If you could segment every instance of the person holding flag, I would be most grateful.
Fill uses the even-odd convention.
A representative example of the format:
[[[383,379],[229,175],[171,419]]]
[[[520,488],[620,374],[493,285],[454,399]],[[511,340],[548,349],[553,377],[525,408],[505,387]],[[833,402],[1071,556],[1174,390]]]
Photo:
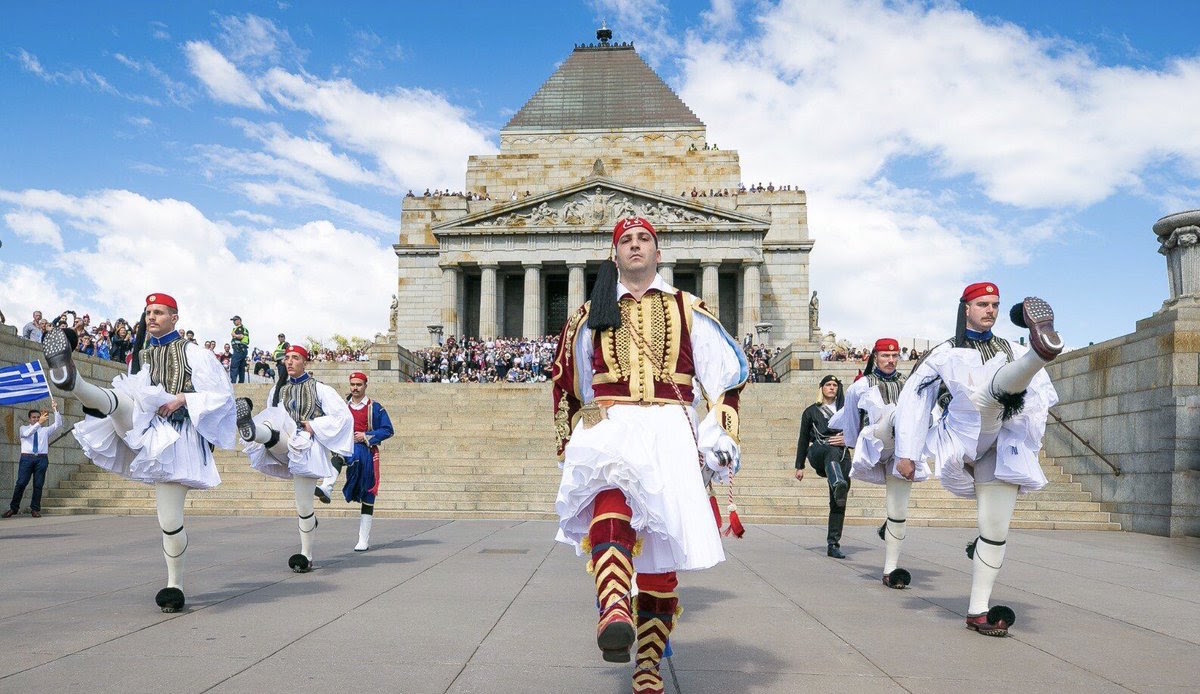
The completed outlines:
[[[50,413],[44,410],[32,409],[28,411],[28,423],[20,428],[21,451],[17,478],[10,506],[0,517],[9,518],[18,513],[26,487],[32,478],[33,486],[30,508],[32,518],[41,518],[41,500],[45,478],[49,463],[48,448],[52,436],[61,428],[63,421],[55,400],[51,397],[51,406],[53,410],[53,422],[50,421]],[[42,386],[50,395],[43,379]]]

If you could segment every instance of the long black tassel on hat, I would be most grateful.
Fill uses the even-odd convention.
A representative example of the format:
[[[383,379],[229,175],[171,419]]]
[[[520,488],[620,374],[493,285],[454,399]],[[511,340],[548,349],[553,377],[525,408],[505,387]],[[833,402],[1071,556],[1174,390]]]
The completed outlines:
[[[136,374],[140,372],[141,368],[141,352],[145,346],[146,324],[146,313],[144,309],[135,328],[134,342],[130,368],[131,374]]]
[[[966,302],[960,299],[957,304],[957,309],[956,330],[954,340],[954,347],[965,347],[966,345]]]
[[[621,325],[621,316],[617,294],[618,270],[613,260],[607,259],[600,266],[590,299],[590,306],[588,318],[588,327],[594,331],[609,329],[618,329]]]

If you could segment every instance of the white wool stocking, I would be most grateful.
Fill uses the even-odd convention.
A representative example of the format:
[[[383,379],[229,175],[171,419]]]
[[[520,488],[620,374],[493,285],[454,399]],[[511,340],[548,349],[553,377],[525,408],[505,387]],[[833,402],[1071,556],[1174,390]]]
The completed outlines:
[[[162,538],[163,550],[168,572],[167,587],[182,589],[183,556],[187,548],[188,540],[186,532],[183,528],[184,520],[184,508],[188,487],[174,483],[159,483],[155,485],[158,522],[163,533]]]
[[[110,389],[98,387],[79,376],[71,393],[85,406],[105,414],[111,419],[118,435],[122,436],[132,428],[133,405],[125,399],[121,399]]]
[[[295,497],[301,543],[301,553],[311,561],[313,557],[312,549],[313,545],[313,537],[317,522],[314,511],[314,492],[318,479],[306,477],[293,477]]]
[[[905,521],[907,514],[912,485],[911,481],[897,478],[888,472],[885,477],[887,521],[884,534],[885,544],[885,559],[883,571],[885,575],[896,569],[903,541],[906,535],[906,523],[892,521]]]
[[[976,543],[973,560],[972,583],[968,615],[987,613],[992,590],[1005,556],[1006,541],[1019,487],[1005,482],[991,482],[976,485],[978,509],[978,526],[980,538]]]

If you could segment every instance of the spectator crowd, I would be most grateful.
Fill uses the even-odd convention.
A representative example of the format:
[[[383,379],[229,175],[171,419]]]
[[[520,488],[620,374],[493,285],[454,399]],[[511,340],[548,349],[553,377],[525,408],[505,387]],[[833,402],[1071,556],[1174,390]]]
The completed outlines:
[[[502,338],[485,340],[469,337],[449,336],[440,346],[416,351],[413,355],[421,366],[420,371],[413,375],[413,382],[436,383],[523,383],[544,382],[549,380],[552,362],[557,345],[557,335],[534,339]]]

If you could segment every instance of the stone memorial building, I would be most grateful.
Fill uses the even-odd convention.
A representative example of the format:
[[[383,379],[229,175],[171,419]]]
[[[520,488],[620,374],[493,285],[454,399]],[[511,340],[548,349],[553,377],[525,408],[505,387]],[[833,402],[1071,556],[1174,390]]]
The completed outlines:
[[[598,264],[609,255],[613,223],[624,216],[644,216],[659,229],[665,280],[703,297],[731,333],[775,345],[810,344],[808,261],[813,243],[808,236],[805,192],[798,190],[738,192],[743,179],[737,151],[710,145],[704,124],[639,56],[632,44],[612,43],[610,31],[601,29],[598,44],[579,45],[500,132],[500,153],[469,157],[465,185],[466,195],[423,195],[404,198],[399,242],[394,245],[400,271],[392,321],[395,342],[404,347],[421,348],[443,334],[489,337],[534,337],[558,332],[571,312],[587,298]]]

